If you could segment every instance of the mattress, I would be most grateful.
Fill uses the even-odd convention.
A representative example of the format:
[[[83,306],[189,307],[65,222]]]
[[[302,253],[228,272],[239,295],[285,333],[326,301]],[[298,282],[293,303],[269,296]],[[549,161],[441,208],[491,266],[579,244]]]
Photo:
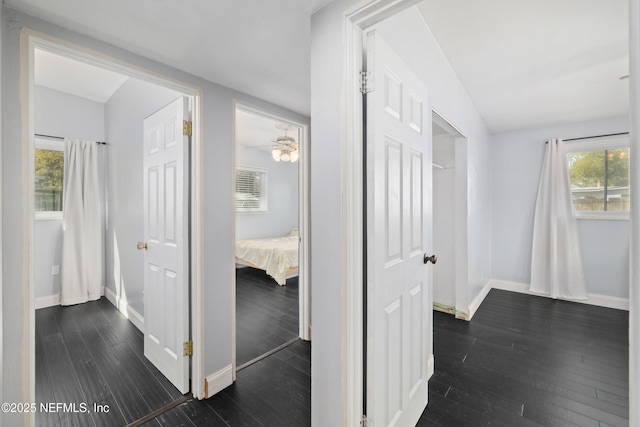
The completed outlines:
[[[293,236],[260,239],[242,240],[236,242],[236,257],[243,262],[240,263],[253,266],[266,271],[278,284],[283,285],[286,283],[286,277],[292,269],[297,269],[298,265],[298,252],[299,238],[297,234]]]

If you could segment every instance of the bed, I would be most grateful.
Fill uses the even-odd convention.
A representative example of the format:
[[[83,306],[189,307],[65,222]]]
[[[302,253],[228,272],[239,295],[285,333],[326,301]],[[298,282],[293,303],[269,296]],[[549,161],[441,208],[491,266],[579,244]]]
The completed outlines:
[[[246,240],[240,240],[236,242],[236,263],[242,265],[266,271],[280,286],[285,285],[287,276],[295,275],[298,271],[298,254],[299,244],[298,229],[294,227],[288,235],[280,237]]]

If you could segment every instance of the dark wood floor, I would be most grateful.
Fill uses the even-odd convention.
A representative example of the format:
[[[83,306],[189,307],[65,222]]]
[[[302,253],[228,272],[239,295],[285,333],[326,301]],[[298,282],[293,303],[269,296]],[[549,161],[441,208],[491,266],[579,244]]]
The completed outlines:
[[[628,426],[628,312],[496,290],[492,289],[471,322],[460,321],[442,313],[435,313],[434,329],[435,373],[430,382],[428,407],[417,425],[424,426],[476,426],[493,425],[516,426]]]
[[[143,355],[143,335],[104,298],[98,301],[66,307],[59,306],[36,310],[36,403],[86,403],[92,409],[94,403],[109,406],[109,413],[84,413],[78,412],[36,413],[36,425],[41,426],[124,426],[174,401],[182,396]]]
[[[628,312],[619,311],[496,290],[492,289],[471,322],[460,321],[444,313],[434,313],[435,373],[430,382],[428,406],[417,425],[424,426],[628,426]],[[162,393],[147,394],[153,389],[143,386],[146,376],[157,376],[141,357],[142,335],[128,321],[120,319],[114,322],[113,309],[108,302],[100,301],[97,320],[78,322],[76,317],[84,318],[83,309],[64,315],[55,312],[58,308],[38,310],[36,327],[39,350],[54,343],[50,350],[38,351],[36,364],[48,369],[37,368],[38,401],[106,401],[115,409],[108,416],[81,415],[62,419],[38,415],[38,425],[123,425],[133,419],[132,415],[163,401]],[[237,383],[206,401],[190,400],[146,424],[150,426],[204,425],[257,426],[304,426],[310,424],[310,343],[300,341],[239,372]],[[111,326],[102,323],[105,308],[110,310]],[[86,336],[91,328],[99,330],[97,337]],[[115,402],[122,397],[128,402],[121,406]],[[93,385],[86,387],[79,384],[87,380]],[[70,350],[74,341],[80,350]],[[109,352],[112,347],[117,349],[114,356]],[[133,362],[132,369],[123,368]]]
[[[94,403],[110,406],[109,414],[57,413],[37,413],[36,424],[49,426],[94,425],[119,426],[133,422],[181,397],[181,395],[143,355],[143,338],[141,333],[104,298],[98,301],[67,307],[52,307],[36,311],[36,394],[38,402],[86,403],[92,408]],[[262,271],[248,268],[239,270],[237,276],[237,362],[238,366],[298,336],[298,278],[289,279],[286,286],[280,286]],[[273,358],[250,368],[255,372],[272,365],[284,357],[305,360],[304,350],[298,350],[296,354],[287,349]],[[273,375],[282,375],[285,367],[271,367],[266,378],[273,381]],[[165,420],[166,416],[153,421],[151,426]],[[239,380],[247,374],[238,373]]]
[[[301,340],[238,372],[236,383],[209,399],[201,401],[192,400],[177,407],[154,420],[165,426],[229,426],[296,427],[309,426],[311,422],[311,344]]]
[[[263,271],[251,268],[236,269],[236,318],[237,322],[236,341],[236,362],[239,366],[299,336],[298,311],[298,278],[287,279],[285,286],[280,286],[269,276]]]

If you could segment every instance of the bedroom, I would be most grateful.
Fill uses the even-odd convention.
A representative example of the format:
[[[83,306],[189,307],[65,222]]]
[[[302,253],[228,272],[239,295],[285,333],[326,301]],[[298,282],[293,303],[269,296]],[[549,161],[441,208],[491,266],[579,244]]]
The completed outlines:
[[[112,321],[139,338],[147,329],[156,329],[158,313],[170,323],[177,324],[173,315],[177,310],[163,304],[152,290],[154,279],[148,276],[147,250],[140,250],[140,242],[153,243],[153,193],[144,187],[154,174],[146,175],[143,171],[150,156],[145,155],[152,141],[148,130],[149,120],[185,98],[185,94],[136,77],[120,74],[85,62],[50,47],[34,49],[33,122],[35,141],[34,291],[37,401],[51,400],[64,389],[80,399],[81,384],[100,383],[95,396],[103,396],[103,405],[114,407],[124,405],[114,385],[114,376],[108,374],[109,358],[114,357],[126,364],[134,375],[118,381],[139,397],[131,381],[159,390],[155,395],[166,399],[180,397],[177,388],[184,387],[179,379],[161,374],[154,366],[160,366],[158,356],[145,344],[145,359],[135,346],[123,343],[103,327]],[[69,265],[87,269],[92,274],[80,273],[87,290],[67,286],[74,282]],[[92,188],[89,180],[97,178],[98,184],[90,192],[98,196],[99,206],[93,205],[89,193],[73,192],[78,187]],[[141,411],[129,406],[123,412],[140,416],[159,407],[156,401]],[[80,216],[70,219],[78,207],[71,204],[72,193],[83,199]],[[56,415],[41,413],[36,422],[55,422]],[[179,307],[179,284],[168,301]],[[110,422],[117,424],[123,423],[118,411],[112,411]],[[70,359],[55,355],[60,348],[67,348]],[[180,247],[185,238],[176,230],[175,244]],[[176,166],[175,182],[184,181],[184,176]],[[62,188],[62,180],[52,183],[64,171],[67,187]],[[177,273],[175,283],[180,280],[183,269],[173,267]],[[89,223],[95,224],[91,229],[77,227]],[[94,253],[98,259],[88,260],[88,253]],[[56,156],[65,162],[46,161]],[[80,186],[72,177],[83,177]],[[64,137],[89,141],[67,141]],[[78,248],[69,243],[83,241]],[[179,194],[167,189],[164,195]],[[164,227],[165,236],[171,229]]]
[[[301,238],[301,220],[307,193],[300,183],[304,181],[305,146],[305,127],[269,113],[269,112],[238,103],[235,107],[235,187],[236,323],[236,369],[240,370],[301,337],[308,337],[308,322],[304,321],[304,299],[308,292],[306,288],[304,258],[304,245]]]

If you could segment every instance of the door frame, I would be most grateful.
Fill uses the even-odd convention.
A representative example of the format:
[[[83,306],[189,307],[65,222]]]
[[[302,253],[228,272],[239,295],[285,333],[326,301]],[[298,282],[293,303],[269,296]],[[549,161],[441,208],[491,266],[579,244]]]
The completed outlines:
[[[235,194],[236,140],[236,112],[239,110],[266,118],[296,126],[300,129],[298,172],[298,231],[300,236],[298,278],[299,276],[299,337],[307,341],[311,340],[310,305],[310,244],[309,156],[310,149],[309,144],[309,125],[288,117],[251,104],[244,101],[234,100],[232,116],[233,123],[232,130],[234,148],[232,152],[232,198]],[[232,279],[232,363],[233,381],[235,381],[237,364],[236,359],[236,286],[235,263],[234,261]],[[234,210],[232,225],[232,235],[231,250],[235,255],[236,215]]]
[[[455,301],[452,314],[457,318],[469,321],[478,307],[469,307],[468,286],[468,224],[467,193],[468,189],[467,178],[467,169],[468,147],[466,135],[454,125],[441,113],[432,107],[432,121],[445,130],[454,140],[455,159],[454,186],[454,222],[455,232],[454,236],[455,288]]]
[[[29,393],[31,401],[35,401],[35,308],[34,285],[34,183],[32,177],[34,173],[34,135],[35,131],[34,72],[34,50],[37,48],[70,58],[177,91],[188,97],[193,106],[192,115],[193,126],[192,130],[189,179],[191,199],[190,204],[190,224],[191,222],[189,271],[190,277],[190,324],[193,353],[191,361],[191,390],[194,397],[201,399],[205,398],[204,351],[204,335],[203,240],[204,219],[203,204],[203,119],[203,96],[202,89],[184,82],[178,81],[86,48],[25,28],[20,32],[20,97],[22,104],[22,127],[21,136],[23,151],[22,165],[28,165],[22,177],[26,214],[32,219],[22,233],[25,244],[25,262],[29,270],[27,297],[24,303],[27,315],[29,366]],[[33,412],[30,416],[32,425],[36,420]]]
[[[364,234],[362,229],[364,185],[363,177],[364,171],[362,142],[365,129],[362,102],[360,72],[363,68],[364,44],[363,39],[365,31],[374,25],[418,3],[422,0],[373,0],[364,5],[360,4],[345,13],[343,54],[346,59],[345,80],[345,136],[342,148],[342,176],[343,196],[342,212],[344,236],[344,245],[343,252],[345,261],[343,279],[343,292],[346,298],[343,319],[344,324],[342,340],[345,348],[343,358],[346,363],[346,370],[343,382],[343,389],[346,399],[343,416],[343,425],[361,425],[364,400],[364,381],[363,370],[364,352],[363,291]]]

